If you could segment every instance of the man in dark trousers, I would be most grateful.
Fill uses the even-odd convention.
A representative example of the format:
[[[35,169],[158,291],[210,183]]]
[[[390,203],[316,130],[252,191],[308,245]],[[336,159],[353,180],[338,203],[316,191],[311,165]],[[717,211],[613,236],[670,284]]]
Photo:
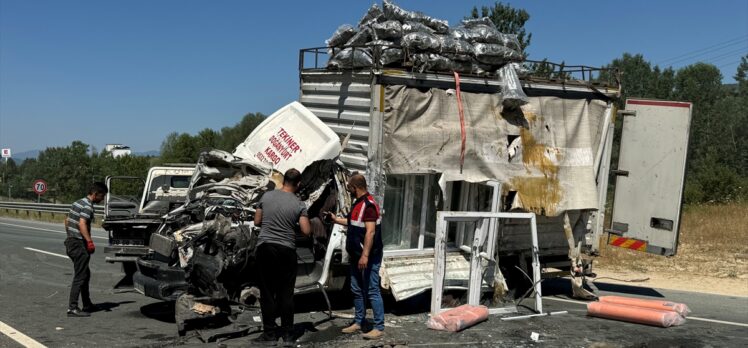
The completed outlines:
[[[374,318],[373,329],[361,336],[366,339],[376,339],[383,336],[384,326],[384,308],[380,288],[380,279],[379,272],[383,256],[383,245],[381,237],[381,220],[380,209],[373,197],[368,193],[366,180],[362,174],[355,174],[350,177],[346,189],[356,198],[348,216],[344,218],[329,214],[328,219],[342,225],[347,225],[346,250],[349,255],[351,278],[351,289],[354,299],[355,314],[353,324],[343,329],[342,333],[355,333],[361,330],[365,319],[366,299],[370,302]]]
[[[108,191],[106,185],[100,182],[95,182],[89,188],[87,196],[73,203],[64,223],[67,236],[65,241],[66,253],[72,261],[74,266],[74,274],[69,297],[69,305],[67,313],[68,317],[88,317],[96,308],[91,301],[89,293],[89,286],[91,274],[89,267],[90,255],[94,253],[95,247],[91,235],[91,224],[94,220],[94,204],[101,202],[104,198]],[[82,298],[83,309],[78,307],[78,296]]]
[[[253,223],[261,228],[256,251],[256,257],[260,275],[260,301],[263,324],[263,334],[254,341],[258,343],[275,344],[281,336],[284,344],[289,345],[294,342],[293,331],[294,309],[293,299],[296,274],[297,257],[295,249],[295,231],[298,225],[301,232],[307,236],[312,232],[305,205],[294,193],[300,188],[301,174],[297,169],[290,169],[284,174],[283,188],[264,193],[258,204]],[[280,329],[275,321],[278,317],[282,318]]]

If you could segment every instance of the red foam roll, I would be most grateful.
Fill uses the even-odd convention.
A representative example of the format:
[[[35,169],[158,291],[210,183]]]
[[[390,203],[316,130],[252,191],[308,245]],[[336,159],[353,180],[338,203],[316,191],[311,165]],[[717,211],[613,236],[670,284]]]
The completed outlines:
[[[440,330],[454,332],[460,331],[466,328],[488,319],[488,308],[484,306],[463,305],[443,312],[429,319],[427,323],[428,327],[435,330]]]
[[[666,311],[673,311],[684,317],[686,317],[690,312],[690,310],[686,304],[668,301],[633,298],[629,297],[613,296],[601,296],[599,299],[600,302],[610,303],[633,306]]]
[[[587,305],[588,315],[591,316],[629,322],[649,325],[661,327],[667,327],[680,325],[685,322],[685,318],[673,311],[665,311],[641,307],[622,305],[613,303],[599,302],[592,302]]]

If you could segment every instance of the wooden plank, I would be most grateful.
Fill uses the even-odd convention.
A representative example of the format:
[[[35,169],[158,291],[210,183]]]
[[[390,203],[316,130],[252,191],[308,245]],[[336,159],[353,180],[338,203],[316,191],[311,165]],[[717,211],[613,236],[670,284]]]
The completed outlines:
[[[470,273],[468,289],[468,304],[473,305],[479,305],[481,292],[482,278],[483,271],[480,254],[482,245],[484,244],[485,238],[489,224],[486,218],[477,223],[473,236],[473,240],[471,248],[470,263]]]

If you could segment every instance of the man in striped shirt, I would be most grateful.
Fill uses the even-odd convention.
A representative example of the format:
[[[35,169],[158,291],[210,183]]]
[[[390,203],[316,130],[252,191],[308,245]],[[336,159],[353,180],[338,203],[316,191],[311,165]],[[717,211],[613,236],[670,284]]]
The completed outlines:
[[[108,191],[106,185],[100,182],[95,182],[90,186],[87,196],[73,203],[64,223],[67,236],[65,243],[66,251],[74,266],[74,274],[69,299],[69,307],[67,313],[68,317],[90,317],[90,312],[96,309],[89,296],[89,285],[91,273],[89,268],[90,254],[94,254],[95,246],[91,237],[91,224],[94,220],[94,204],[101,202],[104,198]],[[82,298],[83,309],[78,307],[78,296]]]

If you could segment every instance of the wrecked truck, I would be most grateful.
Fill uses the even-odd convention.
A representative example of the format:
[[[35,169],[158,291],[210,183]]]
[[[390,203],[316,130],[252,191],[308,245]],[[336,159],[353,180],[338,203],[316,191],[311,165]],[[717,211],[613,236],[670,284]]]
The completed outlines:
[[[483,292],[494,292],[505,297],[519,297],[518,289],[532,286],[532,252],[537,251],[543,277],[571,276],[575,297],[594,297],[592,263],[603,243],[668,257],[676,254],[691,110],[691,103],[636,99],[627,99],[625,110],[618,110],[615,103],[620,97],[620,85],[615,72],[606,72],[610,80],[599,79],[604,69],[546,63],[559,73],[583,77],[554,79],[523,74],[518,64],[513,77],[503,74],[479,75],[388,66],[376,55],[383,53],[375,47],[348,47],[352,50],[367,48],[375,56],[364,65],[324,65],[325,60],[336,50],[326,47],[300,50],[300,102],[345,140],[340,159],[348,169],[365,173],[370,191],[383,209],[382,233],[385,249],[381,271],[382,287],[400,301],[430,289],[433,282],[435,233],[438,211],[511,212],[531,212],[537,215],[538,249],[532,247],[528,221],[503,218],[497,225],[495,255],[488,255],[485,262],[493,263],[498,272],[484,275]],[[468,256],[473,244],[474,226],[461,222],[448,225],[445,289],[467,289],[470,270]],[[623,118],[618,168],[611,168],[616,118]],[[609,180],[612,175],[615,186],[612,213],[606,222]]]
[[[573,278],[575,296],[595,297],[582,287],[584,277],[594,275],[591,266],[602,242],[659,255],[676,254],[691,109],[690,103],[634,99],[625,101],[625,110],[616,110],[621,90],[617,71],[589,67],[527,61],[516,34],[501,32],[490,18],[467,18],[452,26],[445,20],[402,8],[390,0],[373,4],[355,26],[343,23],[321,47],[299,50],[300,102],[346,141],[340,159],[348,169],[365,172],[372,193],[382,207],[385,256],[381,270],[382,285],[400,301],[431,288],[437,250],[446,242],[435,238],[447,222],[446,285],[464,289],[471,270],[466,254],[476,254],[494,270],[482,277],[486,292],[505,295],[540,280],[529,280],[531,262],[542,276],[567,275]],[[477,222],[448,222],[436,212],[443,216],[530,213],[537,217],[537,243],[531,243],[532,223],[515,218],[491,218],[487,233],[475,233]],[[611,169],[616,118],[623,118],[618,167]],[[615,193],[610,223],[605,221],[609,176],[614,175]],[[533,70],[550,72],[533,75]],[[480,240],[488,234],[490,242]]]
[[[537,215],[538,247],[533,249],[526,220],[504,219],[497,224],[495,254],[488,258],[498,271],[483,278],[482,289],[500,303],[513,300],[529,287],[533,252],[538,254],[542,277],[571,276],[575,296],[594,297],[584,286],[586,277],[594,277],[591,264],[603,243],[666,256],[676,253],[691,104],[637,99],[628,99],[625,110],[616,110],[615,102],[621,92],[617,82],[574,80],[556,81],[524,75],[520,83],[529,103],[519,106],[503,103],[501,78],[380,68],[330,70],[325,67],[305,67],[303,56],[326,53],[320,49],[301,50],[300,101],[277,112],[256,129],[233,153],[214,151],[203,153],[190,183],[187,203],[167,215],[159,231],[151,236],[151,253],[137,261],[136,289],[151,297],[177,300],[178,323],[227,311],[227,300],[248,304],[259,295],[253,283],[252,259],[257,230],[252,225],[253,205],[263,192],[278,186],[282,171],[292,166],[303,170],[305,188],[300,193],[314,217],[328,210],[344,213],[351,201],[344,189],[346,171],[358,171],[366,175],[370,191],[382,205],[384,252],[381,286],[399,302],[431,289],[434,273],[436,216],[439,211],[486,212],[531,212]],[[299,260],[297,292],[316,291],[341,287],[347,273],[342,231],[319,220],[312,240],[297,240]],[[475,228],[464,222],[448,226],[445,289],[467,290],[470,271],[469,256]],[[611,170],[615,117],[624,117],[618,168]],[[616,180],[612,222],[605,224],[607,190],[611,174]],[[283,164],[310,147],[320,156]],[[324,134],[326,145],[301,145],[302,140]],[[305,115],[304,121],[280,121],[276,114]],[[457,95],[465,109],[460,117]]]

